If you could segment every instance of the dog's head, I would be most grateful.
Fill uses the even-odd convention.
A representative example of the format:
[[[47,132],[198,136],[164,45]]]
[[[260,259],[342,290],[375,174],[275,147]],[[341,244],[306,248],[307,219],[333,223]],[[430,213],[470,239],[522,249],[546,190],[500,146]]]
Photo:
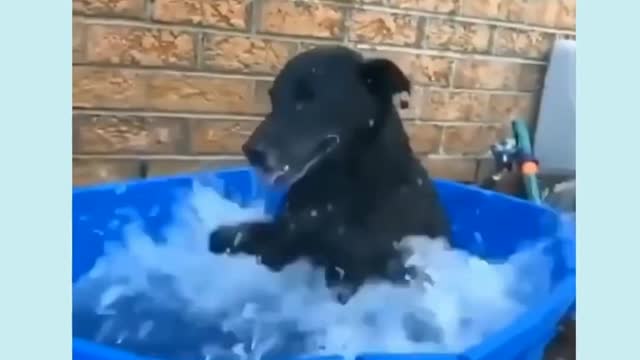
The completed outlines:
[[[394,63],[386,59],[365,59],[357,52],[344,47],[318,48],[302,53],[291,59],[277,76],[269,93],[272,109],[243,146],[243,151],[251,165],[259,169],[272,183],[290,185],[299,179],[315,166],[330,157],[341,156],[340,152],[348,148],[348,144],[382,126],[389,111],[394,111],[392,99],[395,94],[410,91],[410,82]]]

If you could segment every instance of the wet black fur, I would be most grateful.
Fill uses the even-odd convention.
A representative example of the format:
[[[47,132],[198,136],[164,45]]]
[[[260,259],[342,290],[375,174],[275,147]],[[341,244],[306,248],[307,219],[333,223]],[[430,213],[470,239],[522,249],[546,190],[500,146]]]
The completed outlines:
[[[410,82],[396,65],[385,59],[365,60],[356,52],[340,46],[310,50],[291,59],[275,80],[272,92],[272,110],[248,142],[255,141],[259,137],[272,139],[271,145],[280,149],[281,157],[286,159],[292,149],[311,148],[329,133],[339,133],[341,138],[339,146],[290,187],[284,207],[272,222],[244,224],[220,228],[211,235],[210,250],[215,253],[246,253],[258,256],[264,265],[277,270],[303,257],[324,268],[329,285],[347,285],[355,290],[367,280],[376,278],[400,281],[405,277],[399,254],[394,245],[406,235],[449,236],[450,231],[448,219],[428,174],[414,155],[392,99],[393,94],[410,91]]]

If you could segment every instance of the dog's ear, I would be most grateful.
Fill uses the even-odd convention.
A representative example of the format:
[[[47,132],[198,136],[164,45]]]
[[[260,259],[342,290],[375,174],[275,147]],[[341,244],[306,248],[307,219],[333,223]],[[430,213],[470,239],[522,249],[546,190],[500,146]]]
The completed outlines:
[[[365,60],[360,66],[362,79],[371,93],[378,97],[383,101],[391,101],[394,95],[405,92],[410,93],[410,81],[398,66],[390,60],[381,58]],[[409,104],[404,100],[400,104],[401,108],[407,108]]]

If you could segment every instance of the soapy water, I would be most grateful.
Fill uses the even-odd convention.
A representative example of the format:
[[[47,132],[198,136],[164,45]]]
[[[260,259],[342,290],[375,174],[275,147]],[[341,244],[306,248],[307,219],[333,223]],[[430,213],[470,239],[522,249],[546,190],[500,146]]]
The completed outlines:
[[[208,234],[218,226],[267,218],[260,203],[245,209],[224,199],[211,189],[197,185],[176,208],[173,221],[166,233],[167,242],[157,243],[143,231],[139,223],[130,223],[123,231],[123,241],[108,242],[104,254],[90,271],[74,284],[73,327],[75,336],[122,349],[141,355],[164,359],[207,359],[232,360],[285,359],[300,356],[339,354],[351,358],[362,352],[456,352],[475,344],[506,325],[549,291],[552,263],[540,246],[523,249],[502,263],[489,263],[462,250],[449,248],[443,241],[409,236],[401,244],[412,252],[405,263],[417,266],[428,275],[425,283],[402,286],[380,281],[367,283],[344,305],[335,301],[335,294],[325,286],[323,271],[302,260],[276,273],[259,264],[255,257],[244,255],[214,255],[207,251]]]

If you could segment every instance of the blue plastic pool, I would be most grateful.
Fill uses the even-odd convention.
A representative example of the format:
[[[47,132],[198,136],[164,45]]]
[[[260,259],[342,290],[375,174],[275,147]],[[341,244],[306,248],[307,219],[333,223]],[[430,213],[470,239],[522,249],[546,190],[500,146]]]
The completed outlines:
[[[499,259],[508,257],[525,241],[553,238],[553,290],[545,300],[529,310],[507,327],[492,335],[483,342],[459,354],[363,354],[358,360],[521,360],[542,360],[545,345],[555,335],[558,322],[572,307],[575,301],[575,225],[551,209],[503,195],[448,181],[436,180],[437,185],[453,224],[453,241],[456,246],[488,259]],[[155,216],[143,218],[145,230],[153,236],[170,220],[172,204],[177,194],[191,188],[194,180],[212,187],[228,198],[241,204],[247,204],[257,199],[265,198],[268,212],[277,209],[282,194],[265,188],[251,170],[243,168],[213,172],[192,174],[105,185],[76,188],[73,195],[73,282],[89,270],[103,251],[105,238],[119,238],[119,229],[108,226],[111,222],[124,216],[118,209],[133,208],[141,215],[153,212]],[[73,357],[78,360],[150,360],[115,349],[75,338],[73,342]],[[474,233],[480,233],[484,240],[481,248],[469,239],[474,239]],[[341,356],[321,358],[340,360]]]

